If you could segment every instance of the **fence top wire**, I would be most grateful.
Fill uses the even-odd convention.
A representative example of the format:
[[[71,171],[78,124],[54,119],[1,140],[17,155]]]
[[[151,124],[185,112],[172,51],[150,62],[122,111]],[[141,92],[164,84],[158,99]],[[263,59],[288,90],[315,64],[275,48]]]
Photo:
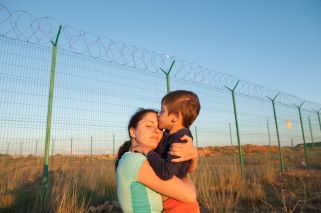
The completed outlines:
[[[62,26],[58,47],[64,49],[77,53],[109,61],[109,62],[147,71],[153,73],[163,74],[160,68],[168,68],[175,59],[175,65],[170,75],[175,78],[206,86],[213,87],[217,89],[226,90],[226,87],[233,88],[239,79],[235,76],[203,67],[198,63],[186,61],[177,57],[148,50],[116,41],[107,37],[102,37],[93,33],[83,31],[64,24],[54,18],[46,17],[37,18],[32,14],[26,11],[20,10],[10,12],[4,5],[0,3],[0,34],[1,36],[28,42],[48,45],[55,39],[59,26]],[[263,101],[268,101],[267,97],[274,98],[279,92],[276,102],[288,106],[299,105],[304,102],[303,108],[307,110],[321,111],[321,104],[305,100],[299,97],[289,94],[280,92],[276,89],[272,89],[246,81],[241,80],[238,85],[235,91],[238,95],[248,96]]]

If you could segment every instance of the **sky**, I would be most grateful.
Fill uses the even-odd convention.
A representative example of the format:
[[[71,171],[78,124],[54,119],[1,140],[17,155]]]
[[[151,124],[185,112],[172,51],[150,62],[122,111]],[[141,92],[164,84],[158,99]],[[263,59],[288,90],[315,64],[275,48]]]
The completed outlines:
[[[76,1],[72,0],[66,1],[59,0],[53,1],[27,0],[0,0],[10,11],[25,10],[31,13],[36,17],[52,17],[63,23],[84,31],[111,38],[111,39],[180,58],[189,61],[197,62],[204,67],[217,71],[231,74],[241,79],[297,96],[314,102],[321,103],[320,88],[321,68],[321,1],[317,0],[302,1],[296,0],[279,0],[259,1],[255,0],[233,1],[229,0],[219,1],[171,1],[167,0],[159,1],[142,0],[138,1]]]

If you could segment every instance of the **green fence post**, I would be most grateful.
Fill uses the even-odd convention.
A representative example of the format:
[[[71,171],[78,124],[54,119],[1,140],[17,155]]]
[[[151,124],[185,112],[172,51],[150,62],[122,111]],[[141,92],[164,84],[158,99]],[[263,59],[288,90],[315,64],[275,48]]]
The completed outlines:
[[[197,126],[195,126],[195,134],[196,144],[197,150],[199,146],[198,141],[198,135]]]
[[[236,104],[235,97],[235,93],[234,93],[236,88],[240,81],[238,81],[235,85],[233,89],[228,88],[230,87],[224,86],[224,87],[231,91],[232,97],[233,105],[235,120],[236,127],[237,133],[238,147],[238,151],[240,164],[241,172],[241,176],[244,177],[243,166],[244,168],[243,159],[241,145],[239,130],[237,115]]]
[[[273,108],[274,117],[276,129],[278,144],[279,149],[280,165],[282,172],[284,172],[285,168],[284,164],[282,151],[281,146],[279,134],[278,124],[277,119],[275,105],[275,101],[277,97],[278,97],[280,93],[279,93],[272,99],[268,97],[267,98],[271,100]]]
[[[321,109],[319,109],[319,111],[314,110],[317,114],[318,116],[318,118],[320,131],[321,134],[321,124],[320,113]]]
[[[306,142],[304,132],[302,117],[301,112],[301,108],[305,101],[303,101],[300,106],[295,105],[294,104],[295,108],[296,106],[299,112],[300,121],[302,134],[304,145],[304,149],[306,161],[307,166],[309,165],[308,162],[308,155],[306,147]]]
[[[113,158],[115,155],[115,134],[113,134]]]
[[[161,68],[160,68],[163,73],[165,74],[166,78],[167,89],[167,93],[171,92],[170,91],[170,73],[175,62],[175,61],[174,59],[168,71],[165,71]]]
[[[46,199],[46,193],[47,195],[49,181],[48,180],[48,163],[50,144],[50,140],[51,122],[52,112],[53,98],[54,86],[55,70],[56,62],[57,48],[57,44],[60,33],[62,26],[59,26],[59,28],[55,43],[51,42],[53,44],[52,53],[52,60],[51,67],[50,82],[49,95],[48,104],[47,119],[46,136],[45,147],[44,164],[44,168],[42,186],[41,191],[42,211],[44,211]]]
[[[320,132],[321,134],[321,123],[320,114],[321,108],[319,111],[315,111],[317,112],[319,124]]]
[[[314,151],[315,146],[314,141],[312,128],[311,121],[310,117],[308,118],[309,124],[310,133],[312,145],[311,149],[313,149],[311,151],[313,152],[313,156],[315,160],[316,158],[316,153]]]
[[[231,124],[232,123],[229,123],[229,127],[230,139],[231,147],[233,147],[232,135]]]
[[[272,146],[271,143],[271,139],[269,125],[269,121],[267,118],[267,124],[268,136],[270,148]]]
[[[319,123],[320,133],[321,131],[321,123],[320,114],[321,108],[319,111],[314,110],[317,114]]]
[[[90,161],[92,159],[92,155],[93,141],[93,136],[91,136],[91,140],[90,151]]]
[[[267,123],[268,137],[270,148],[270,156],[274,161],[274,156],[272,148],[271,138],[269,124],[269,119],[267,119]]]

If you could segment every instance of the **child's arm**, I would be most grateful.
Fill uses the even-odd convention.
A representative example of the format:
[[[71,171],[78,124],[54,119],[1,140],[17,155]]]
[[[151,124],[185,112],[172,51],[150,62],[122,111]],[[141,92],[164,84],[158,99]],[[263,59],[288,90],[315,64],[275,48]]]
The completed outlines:
[[[167,154],[167,158],[163,159],[158,153],[152,150],[146,146],[142,144],[140,144],[134,147],[133,147],[132,151],[139,152],[145,155],[150,165],[158,176],[159,177],[163,180],[167,180],[171,179],[174,175],[178,175],[179,171],[179,170],[183,165],[188,166],[185,164],[189,164],[189,162],[187,161],[173,162],[170,160],[177,158],[177,156],[165,153]],[[185,143],[185,141],[179,140],[179,139],[182,136],[178,136],[178,139],[174,140],[176,144],[177,143]],[[164,144],[160,144],[160,146],[165,146],[165,142]]]
[[[188,137],[185,135],[181,138],[180,139],[187,142],[185,143],[173,143],[170,148],[169,154],[177,156],[179,156],[179,158],[173,159],[172,162],[179,162],[183,161],[190,160],[189,168],[188,169],[188,173],[192,173],[197,169],[198,159],[198,153],[197,148],[194,147],[192,142],[192,138]]]
[[[174,176],[174,177],[167,181],[163,181],[158,177],[157,176],[147,161],[144,161],[142,165],[139,170],[137,177],[138,181],[145,185],[151,189],[163,195],[173,198],[182,202],[191,202],[191,203],[196,201],[196,194],[195,187],[191,181],[189,177],[181,179],[178,178]]]
[[[189,162],[181,162],[175,163],[177,162],[171,162],[170,158],[174,157],[176,156],[168,156],[169,159],[164,159],[157,153],[151,150],[151,151],[148,152],[146,156],[149,163],[154,170],[157,175],[163,180],[168,180],[178,173],[178,169],[184,164]]]

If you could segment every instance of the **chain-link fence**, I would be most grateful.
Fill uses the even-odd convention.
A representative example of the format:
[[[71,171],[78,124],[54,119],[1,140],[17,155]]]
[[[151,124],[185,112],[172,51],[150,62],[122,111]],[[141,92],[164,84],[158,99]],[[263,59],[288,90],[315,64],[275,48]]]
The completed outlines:
[[[300,144],[321,144],[320,104],[306,101],[301,98],[238,79],[239,78],[202,67],[196,63],[185,61],[179,58],[142,49],[78,30],[50,18],[37,18],[24,11],[10,12],[0,3],[0,153],[3,160],[5,156],[19,159],[19,157],[34,156],[37,160],[35,164],[42,171],[47,126],[48,98],[52,60],[52,45],[57,35],[59,25],[63,25],[57,45],[57,55],[55,70],[53,101],[49,156],[60,156],[79,157],[77,162],[81,162],[82,156],[112,155],[128,137],[126,127],[131,114],[140,107],[159,109],[161,99],[167,88],[165,76],[161,69],[167,70],[175,59],[173,68],[170,73],[171,90],[181,89],[192,90],[199,96],[202,108],[199,116],[191,128],[195,144],[200,147],[213,146],[234,146],[248,144],[287,147],[294,147]],[[231,90],[237,83],[234,102]],[[304,103],[301,109],[301,120],[297,106]],[[9,164],[2,164],[2,171]],[[275,118],[273,107],[275,102]],[[2,190],[1,194],[8,193]],[[277,127],[279,134],[278,140]]]

